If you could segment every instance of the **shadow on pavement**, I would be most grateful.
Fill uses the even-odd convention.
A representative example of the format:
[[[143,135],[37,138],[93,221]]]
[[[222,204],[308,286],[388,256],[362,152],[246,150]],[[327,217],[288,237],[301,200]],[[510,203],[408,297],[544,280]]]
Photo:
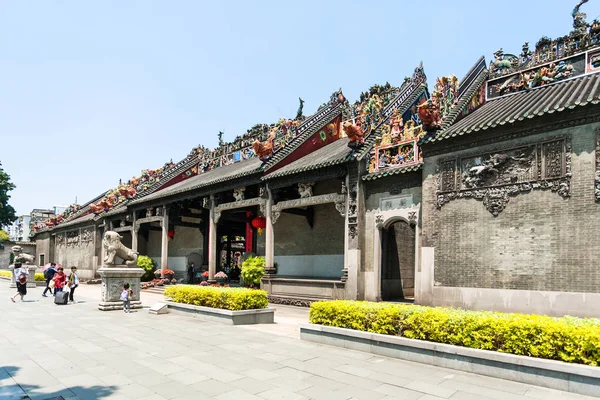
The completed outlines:
[[[14,366],[4,366],[0,368],[0,399],[7,400],[23,400],[30,399],[49,400],[68,399],[77,396],[81,398],[92,399],[100,399],[107,398],[116,392],[116,386],[92,386],[88,387],[80,386],[74,386],[68,387],[58,390],[48,390],[36,385],[22,384],[17,384],[14,378],[17,372],[21,368]],[[57,380],[56,387],[62,384]]]

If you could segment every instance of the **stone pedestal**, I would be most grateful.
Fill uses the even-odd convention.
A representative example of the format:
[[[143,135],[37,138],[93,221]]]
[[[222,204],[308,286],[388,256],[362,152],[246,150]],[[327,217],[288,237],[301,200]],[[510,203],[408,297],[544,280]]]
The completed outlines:
[[[37,266],[31,265],[23,265],[25,266],[22,266],[27,268],[29,274],[29,278],[27,284],[27,288],[36,288],[37,286],[35,282],[35,273],[37,269]],[[10,269],[12,273],[11,276],[10,288],[16,288],[16,278],[14,274],[14,269],[15,269],[14,265],[9,265],[9,269]]]
[[[145,272],[142,268],[134,267],[128,267],[124,265],[117,265],[113,267],[104,267],[98,270],[102,280],[102,300],[98,307],[101,311],[122,310],[123,302],[119,299],[125,283],[129,283],[130,287],[134,292],[130,299],[130,305],[131,309],[138,309],[142,308],[142,304],[140,300],[140,280]]]

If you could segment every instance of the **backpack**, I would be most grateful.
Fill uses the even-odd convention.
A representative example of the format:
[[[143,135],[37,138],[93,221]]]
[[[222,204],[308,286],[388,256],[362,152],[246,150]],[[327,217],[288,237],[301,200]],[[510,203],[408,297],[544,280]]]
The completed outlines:
[[[120,300],[123,301],[127,301],[129,296],[127,295],[129,295],[128,290],[123,290],[120,296]]]
[[[24,284],[27,280],[27,275],[25,273],[21,272],[18,278],[19,282],[22,284]]]
[[[49,269],[48,269],[44,271],[44,279],[48,280],[49,279],[50,279],[49,273]]]

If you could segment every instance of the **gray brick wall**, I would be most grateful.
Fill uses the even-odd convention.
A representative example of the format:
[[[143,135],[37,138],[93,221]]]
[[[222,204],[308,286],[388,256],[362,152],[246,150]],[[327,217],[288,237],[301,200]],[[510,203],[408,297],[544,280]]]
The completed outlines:
[[[439,156],[426,158],[423,187],[423,227],[422,246],[435,248],[435,260],[434,281],[437,286],[535,290],[539,291],[600,292],[600,268],[598,264],[600,250],[597,244],[600,240],[600,205],[594,202],[595,150],[595,133],[600,124],[591,124],[519,139],[520,143],[524,141],[537,141],[546,137],[570,133],[572,137],[572,168],[571,197],[567,200],[550,191],[535,191],[511,197],[505,209],[496,217],[486,210],[482,201],[471,199],[459,199],[451,201],[440,209],[436,208],[436,168]],[[460,153],[443,154],[441,158]],[[486,152],[486,147],[481,147],[482,154]],[[515,141],[505,143],[513,145]]]

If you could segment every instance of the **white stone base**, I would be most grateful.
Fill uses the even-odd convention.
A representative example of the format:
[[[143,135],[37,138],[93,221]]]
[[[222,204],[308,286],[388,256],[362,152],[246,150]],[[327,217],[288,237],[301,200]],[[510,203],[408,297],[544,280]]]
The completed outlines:
[[[123,303],[120,299],[124,284],[129,283],[130,287],[133,291],[130,301],[131,309],[139,308],[143,307],[140,300],[140,278],[146,272],[142,269],[137,267],[130,268],[124,265],[118,265],[114,267],[104,267],[98,270],[102,280],[102,295],[101,302],[98,307],[101,311],[122,310]]]
[[[102,311],[107,311],[122,310],[123,308],[123,303],[124,302],[121,301],[117,302],[103,302],[99,303],[98,308]],[[139,309],[143,308],[141,301],[131,301],[130,304],[130,309]]]

